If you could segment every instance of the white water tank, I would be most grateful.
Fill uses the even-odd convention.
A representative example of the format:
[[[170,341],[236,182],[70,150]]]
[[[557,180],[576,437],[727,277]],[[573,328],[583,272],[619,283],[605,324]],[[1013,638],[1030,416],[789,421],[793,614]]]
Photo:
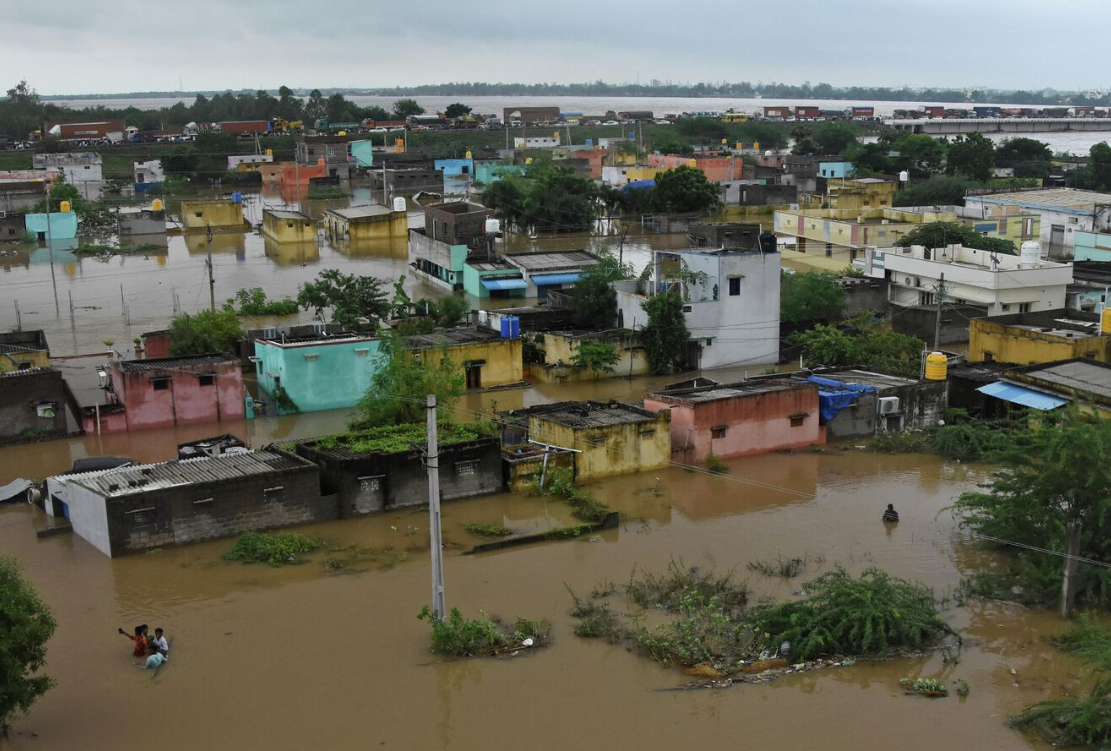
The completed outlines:
[[[489,235],[495,235],[500,233],[500,220],[493,218],[488,218],[485,222],[485,232]]]
[[[1020,263],[1024,265],[1037,265],[1040,261],[1040,244],[1038,241],[1030,240],[1022,243],[1020,247]]]
[[[909,172],[904,170],[899,173],[898,178],[901,183],[905,183],[909,181]]]
[[[403,197],[397,197],[393,199],[393,212],[406,212],[406,199]]]

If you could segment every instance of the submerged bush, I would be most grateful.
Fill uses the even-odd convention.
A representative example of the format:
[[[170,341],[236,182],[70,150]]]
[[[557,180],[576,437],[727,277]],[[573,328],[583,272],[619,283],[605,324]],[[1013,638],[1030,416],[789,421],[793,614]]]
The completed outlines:
[[[272,566],[277,567],[290,563],[300,563],[303,555],[313,552],[322,546],[319,541],[297,533],[262,534],[254,532],[246,532],[239,537],[233,547],[222,556],[225,561],[238,561],[246,563],[267,563]]]
[[[572,508],[574,516],[587,523],[598,523],[604,520],[611,511],[609,507],[581,489],[574,484],[573,474],[570,469],[555,468],[547,470],[547,482],[545,487],[540,491],[565,500]],[[536,483],[539,487],[539,478]]]
[[[481,537],[505,537],[512,534],[512,530],[508,527],[499,523],[488,523],[472,522],[464,525],[464,529],[471,534]]]
[[[518,618],[511,628],[504,628],[496,621],[483,614],[479,619],[466,619],[458,608],[452,608],[446,619],[441,621],[434,616],[429,607],[425,606],[418,615],[418,619],[430,621],[432,629],[432,651],[437,654],[459,657],[493,655],[516,646],[528,639],[533,639],[532,646],[538,646],[547,639],[550,626],[546,621],[534,621]]]

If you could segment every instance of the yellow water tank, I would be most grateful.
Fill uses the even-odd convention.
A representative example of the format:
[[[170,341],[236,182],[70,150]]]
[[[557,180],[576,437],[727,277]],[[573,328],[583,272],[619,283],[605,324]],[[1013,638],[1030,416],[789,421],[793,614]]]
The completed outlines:
[[[271,148],[267,148],[265,152],[266,156],[273,157],[273,151]]]
[[[465,152],[465,158],[469,160],[473,158],[472,156],[472,152],[469,150]]]
[[[1100,325],[1100,332],[1103,334],[1111,334],[1111,308],[1104,308],[1101,314]]]
[[[60,202],[60,211],[63,213],[67,213],[71,211],[71,204],[68,200],[64,200]]]
[[[152,202],[152,210],[157,212],[158,211],[163,211],[164,209],[163,200],[155,198]]]
[[[340,130],[337,134],[337,136],[345,136],[347,135],[345,130]]]
[[[935,351],[927,355],[925,365],[925,376],[926,380],[937,381],[944,381],[947,377],[947,358],[943,353]]]

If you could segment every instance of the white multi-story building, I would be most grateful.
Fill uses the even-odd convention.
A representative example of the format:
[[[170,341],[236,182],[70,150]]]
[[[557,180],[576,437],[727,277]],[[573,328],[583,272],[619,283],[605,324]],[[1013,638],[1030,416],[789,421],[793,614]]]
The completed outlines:
[[[90,200],[98,199],[104,186],[101,155],[95,152],[38,153],[33,156],[33,167],[37,170],[47,170],[56,169],[62,172],[67,183],[76,187],[83,197]]]
[[[1072,256],[1076,233],[1098,231],[1111,228],[1111,194],[1065,188],[1045,189],[965,197],[965,206],[968,214],[990,216],[991,210],[997,207],[1019,207],[1024,213],[1041,215],[1040,240],[1048,254],[1057,253]]]
[[[644,328],[648,318],[643,306],[650,295],[677,289],[683,297],[685,320],[690,336],[687,364],[691,368],[741,367],[774,364],[779,358],[780,284],[780,253],[752,250],[699,248],[674,251],[654,251],[653,278],[647,281],[628,280],[615,283],[618,296],[618,326],[636,330]]]
[[[944,302],[986,307],[988,316],[1064,308],[1067,287],[1073,280],[1073,265],[1042,260],[1035,243],[1024,244],[1023,253],[1019,256],[969,248],[957,245],[933,249],[916,246],[906,248],[866,249],[865,257],[854,262],[868,277],[888,279],[888,299],[892,304],[904,307],[936,305],[939,287],[944,285]]]

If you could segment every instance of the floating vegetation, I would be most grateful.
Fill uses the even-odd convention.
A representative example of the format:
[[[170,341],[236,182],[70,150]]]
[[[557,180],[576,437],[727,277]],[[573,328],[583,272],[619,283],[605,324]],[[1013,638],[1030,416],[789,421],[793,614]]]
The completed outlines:
[[[303,556],[316,550],[322,546],[319,541],[297,533],[285,533],[263,534],[251,532],[241,534],[233,547],[222,556],[225,561],[237,561],[245,563],[266,563],[276,568],[287,564],[303,562]]]
[[[634,575],[626,586],[626,594],[634,603],[644,608],[658,608],[671,612],[679,612],[686,594],[693,592],[701,596],[704,600],[715,599],[726,609],[739,612],[747,603],[750,592],[747,582],[734,582],[732,572],[721,575],[702,570],[696,566],[687,567],[680,561],[672,561],[663,574],[643,573],[638,578]]]
[[[537,489],[541,492],[560,498],[571,506],[575,517],[585,522],[596,523],[603,521],[612,510],[606,505],[581,489],[574,484],[572,471],[564,468],[552,468],[547,471],[546,485],[543,489],[539,487],[539,474],[536,480]]]
[[[748,562],[747,568],[756,573],[771,577],[794,578],[801,574],[811,559],[807,557],[796,557],[784,559],[780,554],[774,561],[753,560]],[[825,559],[819,558],[814,559],[819,565]]]
[[[434,617],[429,607],[425,606],[418,615],[418,619],[430,621],[432,629],[432,651],[437,654],[459,657],[508,655],[545,646],[549,640],[550,626],[546,621],[535,621],[519,618],[509,627],[483,613],[481,618],[473,619],[465,618],[458,608],[452,608],[447,617],[442,621]]]
[[[512,534],[512,530],[508,527],[499,523],[489,523],[471,522],[464,525],[464,529],[471,534],[481,537],[491,538],[494,537],[505,537]]]
[[[935,679],[929,678],[919,678],[913,680],[909,678],[903,678],[899,681],[908,694],[915,694],[930,697],[944,697],[948,695],[948,687],[943,683]]]
[[[706,467],[710,472],[717,474],[725,474],[729,472],[729,468],[727,464],[715,455],[711,453],[707,457],[705,461]]]
[[[967,697],[970,692],[969,684],[964,679],[956,679],[954,682],[956,686],[956,691],[959,697]]]

